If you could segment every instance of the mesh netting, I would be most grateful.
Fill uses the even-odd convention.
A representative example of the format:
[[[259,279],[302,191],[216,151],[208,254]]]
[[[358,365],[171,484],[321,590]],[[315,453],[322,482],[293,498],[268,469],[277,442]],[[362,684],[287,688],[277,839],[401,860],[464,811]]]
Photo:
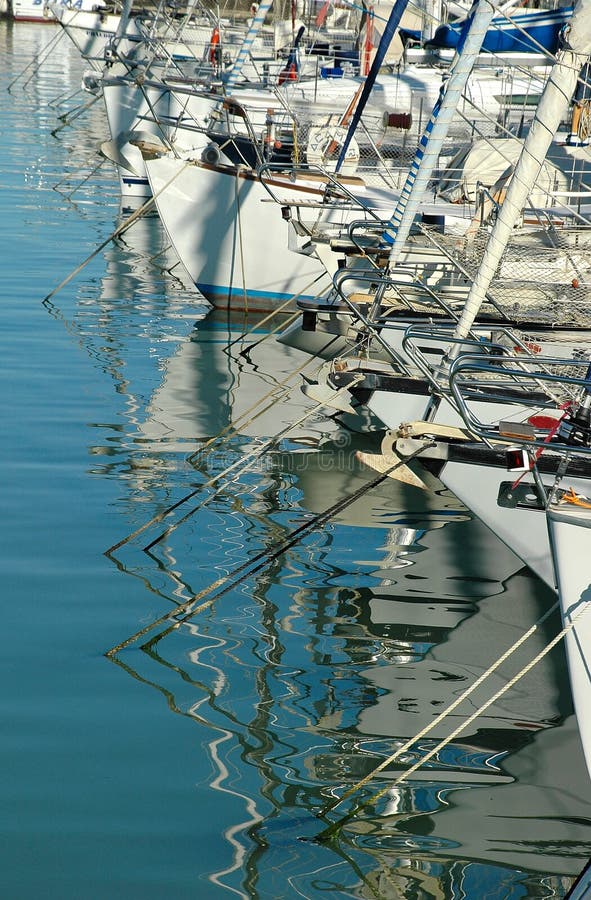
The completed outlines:
[[[508,318],[535,321],[546,324],[588,326],[591,309],[591,228],[575,228],[541,228],[515,235],[509,242],[489,287],[488,296]],[[451,270],[455,261],[470,282],[476,276],[490,235],[487,229],[481,228],[473,237],[460,239],[453,236],[428,233],[428,243],[441,249]],[[442,279],[450,276],[450,272],[443,274],[447,263],[442,263]]]

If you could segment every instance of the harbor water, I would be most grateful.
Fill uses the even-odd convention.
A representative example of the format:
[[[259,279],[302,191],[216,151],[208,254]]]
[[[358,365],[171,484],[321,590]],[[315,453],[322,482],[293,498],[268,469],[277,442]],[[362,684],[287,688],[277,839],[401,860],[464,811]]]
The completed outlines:
[[[86,63],[54,25],[0,22],[0,232],[2,252],[0,355],[3,407],[0,453],[1,474],[2,692],[0,893],[11,900],[208,900],[212,898],[564,898],[591,855],[591,787],[573,714],[563,649],[559,644],[521,678],[510,683],[560,629],[552,594],[445,490],[421,491],[377,476],[358,461],[355,451],[380,445],[361,417],[318,409],[301,391],[302,374],[314,375],[314,361],[276,342],[268,324],[243,314],[214,315],[185,277],[155,214],[145,215],[114,241],[108,239],[129,212],[121,203],[116,173],[97,151],[108,135],[101,100],[79,90]],[[534,624],[544,619],[530,638],[445,720],[436,718]],[[358,784],[399,749],[398,756],[363,785]]]

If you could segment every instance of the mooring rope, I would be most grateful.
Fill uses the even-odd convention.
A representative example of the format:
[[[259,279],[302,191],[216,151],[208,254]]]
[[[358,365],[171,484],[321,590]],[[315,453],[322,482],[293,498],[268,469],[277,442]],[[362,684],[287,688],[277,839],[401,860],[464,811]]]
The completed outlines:
[[[287,383],[317,361],[317,355],[309,357],[298,367],[270,389],[265,395],[258,399],[233,422],[224,427],[218,434],[211,438],[197,451],[188,457],[188,463],[193,464],[199,455],[212,452],[214,447],[218,449],[238,433],[238,427],[246,427],[262,415],[278,401],[277,392],[282,390],[282,400],[299,386],[295,385],[287,390]],[[140,535],[153,525],[157,524],[185,503],[192,499],[203,490],[214,485],[219,480],[234,471],[241,462],[248,463],[248,457],[243,457],[225,470],[188,493],[104,551],[105,555],[110,555]],[[317,404],[307,412],[303,418],[289,425],[285,431],[275,435],[261,447],[257,448],[260,455],[278,438],[304,422],[308,417],[317,411],[322,404]],[[257,408],[268,399],[272,402],[254,414]],[[157,540],[143,548],[147,551],[165,535],[163,533]],[[337,339],[336,336],[329,340],[323,349],[327,348]],[[196,507],[187,515],[191,515],[200,507]],[[185,521],[187,516],[180,521]]]
[[[398,468],[408,463],[435,444],[432,442],[421,447],[403,460],[398,460],[384,472],[339,500],[295,529],[291,533],[272,548],[266,548],[253,557],[246,560],[231,572],[219,578],[175,608],[152,622],[125,640],[106,652],[106,656],[113,656],[147,634],[156,627],[172,620],[172,624],[157,635],[149,642],[151,646],[192,617],[213,605],[216,600],[237,587],[248,578],[255,574],[296,544],[307,533],[327,523],[329,520],[385,481]],[[225,585],[223,589],[213,596],[208,596]]]
[[[285,319],[279,322],[261,337],[255,340],[247,347],[240,351],[240,355],[245,356],[249,355],[251,351],[257,348],[279,332],[285,330],[299,318],[301,314],[299,310],[296,311],[286,316]],[[236,344],[241,342],[244,339],[241,337],[229,343],[225,349],[228,350]],[[293,303],[291,298],[281,305],[283,309]],[[261,326],[262,322],[258,322],[257,327]]]
[[[238,427],[245,428],[249,426],[281,399],[283,400],[297,388],[298,384],[288,387],[289,381],[301,374],[309,366],[317,362],[317,357],[311,355],[307,360],[278,382],[235,419],[232,423],[226,426],[215,436],[211,438],[197,451],[188,458],[189,462],[193,462],[206,451],[212,452],[214,444],[218,450],[220,438],[221,446],[238,433]],[[323,404],[317,403],[310,412],[315,412]],[[289,426],[289,430],[302,423],[298,421]],[[271,401],[261,409],[256,411],[265,401]],[[272,437],[273,442],[283,432],[279,432]],[[322,366],[321,363],[316,371],[316,375]],[[329,346],[333,339],[324,346]]]
[[[328,841],[359,812],[378,801],[384,794],[404,781],[443,749],[494,703],[523,678],[573,629],[578,619],[588,611],[591,603],[587,601],[572,617],[570,621],[541,651],[501,688],[497,691],[474,712],[411,767],[365,801],[361,802],[345,815],[327,827],[313,839],[319,842]],[[555,601],[553,605],[516,641],[462,694],[430,723],[342,795],[323,808],[316,816],[322,818],[367,784],[380,772],[407,752],[444,720],[509,658],[519,649],[559,607],[559,601]]]
[[[53,185],[53,190],[60,193],[68,199],[69,199],[74,191],[64,195],[59,189],[64,182],[71,182],[72,176],[71,172],[66,171],[65,175]],[[86,161],[77,168],[76,173],[78,173],[85,167],[90,167],[96,158],[96,154],[93,152],[86,155]],[[97,164],[93,166],[90,175],[85,178],[78,186],[80,186],[92,177],[105,162],[105,158],[101,158]]]
[[[235,419],[227,425],[201,446],[199,450],[189,456],[187,461],[192,462],[200,455],[224,436],[224,441],[238,433],[238,427],[245,427],[266,411],[270,407],[266,407],[258,414],[249,419],[246,418],[259,406],[267,400],[274,399],[278,391],[286,388],[290,380],[302,373],[307,366],[317,362],[319,354],[326,351],[337,338],[336,336],[329,339],[318,352],[308,355],[307,360],[279,381],[265,394],[254,402]],[[265,319],[257,323],[259,327],[294,301],[305,291],[309,290],[318,279],[317,277],[300,291],[271,313]],[[294,317],[282,323],[260,340],[253,344],[250,350],[259,345],[273,335],[278,328],[285,327],[300,314],[295,312]],[[228,344],[227,349],[242,341],[250,332],[248,331]],[[283,390],[283,395],[290,393],[295,387]]]
[[[242,456],[224,470],[187,496],[187,499],[204,489],[214,485],[219,480],[239,470],[240,475],[248,472],[255,463],[259,461],[266,451],[296,428],[303,424],[325,404],[317,403],[297,420],[291,423],[248,453]],[[158,543],[174,531],[197,511],[221,493],[227,485],[222,485],[216,492],[204,498],[202,502],[193,508],[144,547],[144,551],[149,551]],[[271,390],[266,396],[271,398],[272,402],[245,421],[241,421],[241,426],[245,428],[274,406],[280,399],[274,396],[279,386],[284,387],[281,383]],[[313,357],[289,375],[289,379],[300,373],[309,364],[315,361]],[[346,393],[350,390],[350,384],[334,392],[336,397]],[[296,384],[288,390],[284,390],[281,399],[285,400],[290,393],[297,388]],[[232,434],[224,436],[221,446],[229,440]],[[214,452],[210,442],[206,445],[209,453]],[[174,508],[179,508],[177,503]]]
[[[295,428],[301,425],[317,411],[319,404],[308,410],[296,421],[290,424],[245,455],[242,456],[220,473],[212,477],[207,483],[202,486],[201,490],[211,486],[223,478],[239,469],[239,474],[243,475],[251,469],[254,464],[258,462],[264,453]],[[201,503],[191,509],[180,519],[167,528],[142,549],[147,552],[173,532],[193,515],[226,489],[227,485],[224,483],[212,494],[206,496]],[[262,414],[263,410],[254,417],[250,421]],[[349,388],[341,388],[342,391]]]
[[[226,347],[226,351],[244,340],[249,334],[253,333],[255,329],[259,329],[265,325],[274,318],[289,308],[293,302],[293,298],[290,297],[276,308],[271,311],[261,319],[258,319],[251,329],[248,329],[236,338],[229,342]],[[289,323],[299,315],[299,311],[289,317]],[[286,326],[288,322],[284,322],[276,327]]]
[[[54,189],[60,193],[66,200],[70,200],[76,191],[80,190],[84,184],[85,184],[92,178],[93,178],[106,161],[105,159],[100,159],[96,165],[72,188],[69,193],[64,193],[58,191],[58,185],[54,185]],[[78,174],[83,168],[82,164],[77,170]],[[60,186],[63,183],[64,179],[59,182]]]
[[[68,113],[58,116],[62,123],[51,130],[51,135],[55,137],[61,130],[67,127],[95,104],[98,100],[102,99],[102,95],[98,94],[91,97],[91,99],[75,108],[71,113]]]
[[[11,93],[13,87],[23,76],[29,69],[37,64],[37,67],[31,76],[23,86],[24,89],[41,67],[45,60],[65,35],[65,31],[60,30],[45,46],[25,67],[7,87],[7,92]]]
[[[94,251],[54,288],[41,302],[45,305],[49,301],[73,279],[90,262],[111,242],[122,234],[155,205],[156,198],[171,185],[174,181],[185,169],[192,162],[188,160],[163,186],[125,220],[103,241],[96,247]]]

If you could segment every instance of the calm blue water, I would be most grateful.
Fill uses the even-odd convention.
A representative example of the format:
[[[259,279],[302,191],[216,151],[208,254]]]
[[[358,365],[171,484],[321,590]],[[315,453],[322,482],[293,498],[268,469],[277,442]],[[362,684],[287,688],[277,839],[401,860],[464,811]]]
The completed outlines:
[[[76,94],[84,66],[64,39],[44,53],[57,34],[52,26],[1,23],[0,28],[0,175],[2,432],[0,441],[2,630],[0,891],[8,898],[292,898],[562,898],[591,853],[590,787],[573,718],[562,648],[556,650],[405,783],[393,781],[504,684],[549,640],[558,625],[554,618],[462,708],[323,821],[317,815],[435,717],[552,604],[552,596],[448,494],[423,495],[390,482],[368,492],[318,528],[314,517],[373,478],[353,458],[361,438],[314,414],[265,454],[263,441],[311,409],[299,390],[278,402],[281,381],[304,360],[254,333],[237,340],[248,323],[212,318],[179,272],[156,217],[143,220],[92,258],[49,302],[42,301],[110,235],[121,219],[115,173],[95,153],[107,133],[100,103],[66,122],[90,96]],[[323,827],[362,801],[369,801],[330,842],[313,841]],[[176,512],[105,556],[105,551],[193,492]],[[202,591],[203,608],[188,617],[155,622]],[[249,457],[252,468],[224,476],[217,493],[211,479]],[[109,657],[108,652],[144,628],[146,634]],[[233,423],[237,430],[222,442],[206,443]],[[253,404],[265,396],[266,412],[253,419]],[[47,56],[41,68],[30,66],[39,53]],[[298,542],[289,537],[307,523]]]

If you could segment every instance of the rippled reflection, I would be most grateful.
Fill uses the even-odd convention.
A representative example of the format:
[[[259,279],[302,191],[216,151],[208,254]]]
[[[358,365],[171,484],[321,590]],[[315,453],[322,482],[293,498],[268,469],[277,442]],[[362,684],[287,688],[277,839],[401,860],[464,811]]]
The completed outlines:
[[[192,499],[113,556],[124,573],[142,579],[163,601],[162,615],[182,604],[185,615],[161,624],[140,640],[115,656],[118,666],[163,694],[170,710],[196,722],[198,743],[209,763],[197,768],[196,790],[219,808],[214,819],[225,841],[205,873],[212,883],[245,897],[342,895],[363,897],[562,896],[589,855],[588,784],[570,704],[562,648],[558,648],[415,774],[364,808],[328,844],[314,841],[328,823],[397,778],[502,686],[554,635],[559,621],[552,619],[445,723],[436,727],[367,787],[321,822],[316,814],[424,728],[552,605],[553,597],[444,489],[425,494],[387,480],[323,522],[322,513],[370,483],[375,475],[359,466],[354,450],[367,444],[359,421],[313,415],[272,447],[267,439],[304,416],[310,403],[283,383],[301,362],[295,351],[279,350],[252,318],[229,321],[218,314],[181,318],[182,290],[151,327],[142,296],[158,298],[158,291],[132,292],[128,306],[116,307],[119,290],[104,298],[103,316],[94,334],[113,339],[122,363],[117,388],[128,400],[121,429],[110,433],[111,451],[95,473],[122,479],[129,492],[122,499],[131,530],[189,493]],[[141,370],[141,348],[154,350],[154,333],[164,334],[164,348],[143,371],[154,385],[131,377],[134,359]],[[149,281],[138,262],[119,276]],[[184,605],[203,592],[203,610],[192,616]],[[188,325],[185,337],[174,335],[174,321]],[[113,290],[114,258],[106,284]],[[155,540],[148,555],[137,550]]]
[[[268,329],[249,313],[230,319],[209,312],[185,278],[156,217],[142,219],[86,266],[74,282],[46,306],[104,377],[113,395],[104,419],[88,414],[88,476],[114,482],[122,537],[160,515],[162,519],[110,555],[119,572],[122,605],[131,578],[145,590],[146,614],[138,628],[204,594],[201,612],[164,621],[112,657],[121,672],[160,694],[169,711],[194,725],[194,754],[188,780],[195,798],[195,819],[208,818],[211,846],[195,848],[195,893],[221,891],[244,897],[475,898],[562,897],[590,854],[589,786],[573,718],[561,646],[405,782],[394,782],[512,677],[555,633],[559,623],[553,618],[443,725],[438,725],[370,783],[321,821],[317,814],[423,729],[550,607],[554,598],[445,491],[418,492],[387,480],[363,494],[375,475],[358,464],[354,451],[373,439],[362,436],[365,420],[312,413],[294,374],[307,361],[266,336]],[[55,135],[69,158],[59,205],[43,211],[31,200],[30,225],[58,228],[62,214],[77,215],[87,226],[71,249],[72,271],[129,214],[120,208],[113,173],[103,168],[91,178],[94,148],[103,138],[104,115],[94,106]],[[67,92],[81,72],[56,63],[46,79],[33,80],[13,101],[24,111],[13,139],[57,127],[59,112],[76,109]],[[51,190],[65,172],[50,168],[46,143],[27,163],[23,204],[34,190]],[[328,843],[315,840],[325,826],[361,803],[366,803]],[[324,520],[323,513],[348,495],[358,498]],[[158,768],[167,775],[175,770],[174,746]],[[14,30],[2,30],[4,49],[14,55]],[[189,498],[169,516],[163,514],[183,497]],[[370,798],[385,786],[389,790],[375,803]]]
[[[209,873],[212,880],[247,896],[280,894],[283,879],[305,897],[341,891],[353,896],[455,896],[516,896],[537,886],[541,896],[561,896],[588,854],[587,779],[569,704],[561,649],[557,650],[420,771],[357,816],[327,846],[308,841],[323,829],[316,815],[327,802],[370,772],[385,757],[424,727],[550,606],[553,598],[448,495],[422,497],[389,483],[378,498],[368,495],[347,513],[220,598],[213,608],[159,639],[144,644],[145,661],[132,672],[126,651],[118,659],[132,673],[166,693],[171,710],[193,717],[213,737],[205,744],[213,770],[206,787],[234,797],[240,810],[225,831],[227,862]],[[254,484],[238,485],[168,537],[156,557],[174,585],[186,574],[184,599],[244,561],[245,555],[269,546],[368,475],[349,460],[349,471],[331,471],[309,451],[305,468],[279,453]],[[461,711],[464,718],[503,684],[551,637],[558,623],[550,621],[525,652],[510,660]],[[361,794],[364,798],[416,761],[459,722],[460,712],[427,736]],[[560,762],[563,753],[572,761],[567,771]]]

